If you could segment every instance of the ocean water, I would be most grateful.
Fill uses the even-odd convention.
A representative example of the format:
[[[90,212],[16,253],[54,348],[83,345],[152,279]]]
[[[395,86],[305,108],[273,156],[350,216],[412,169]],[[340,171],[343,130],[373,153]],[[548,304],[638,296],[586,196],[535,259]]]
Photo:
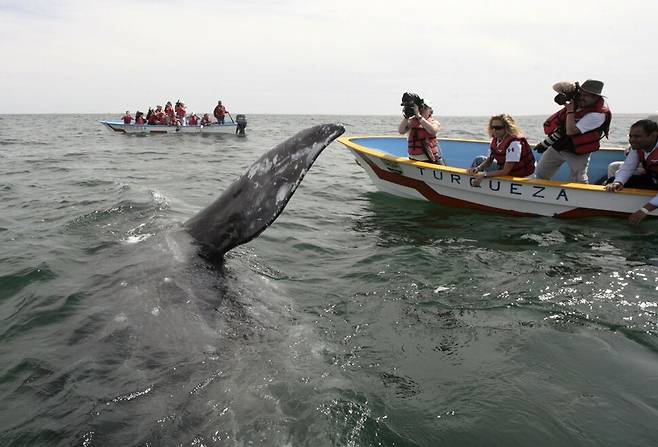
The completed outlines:
[[[249,115],[248,137],[185,135],[129,136],[109,133],[97,121],[115,115],[2,115],[0,123],[0,445],[5,446],[561,446],[658,446],[658,225],[648,219],[636,228],[616,219],[559,220],[546,218],[512,218],[403,200],[377,192],[347,150],[336,142],[323,152],[278,220],[257,239],[228,253],[224,266],[213,266],[193,257],[185,262],[170,242],[182,223],[213,200],[262,153],[300,129],[324,122],[344,122],[349,134],[394,133],[398,117]],[[487,117],[441,117],[443,136],[482,138]],[[644,116],[615,116],[610,145],[624,145],[629,124]],[[543,117],[518,118],[530,139],[539,139]]]

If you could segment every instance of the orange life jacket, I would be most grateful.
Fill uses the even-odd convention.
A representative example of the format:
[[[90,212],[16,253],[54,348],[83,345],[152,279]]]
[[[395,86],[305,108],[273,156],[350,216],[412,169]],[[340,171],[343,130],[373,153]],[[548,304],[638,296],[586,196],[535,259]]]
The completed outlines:
[[[438,155],[439,151],[437,139],[435,135],[433,136],[423,128],[418,119],[414,118],[409,120],[410,129],[408,139],[408,155],[419,155],[423,154],[429,157],[432,161],[436,161],[436,159],[441,158]]]
[[[214,116],[217,118],[222,118],[226,115],[226,111],[225,106],[219,106],[219,105],[215,107],[214,112]]]
[[[647,173],[655,176],[658,175],[658,150],[653,150],[647,158],[644,150],[638,149],[636,152],[638,156],[640,162]]]
[[[509,175],[517,177],[526,177],[532,175],[535,169],[535,162],[534,155],[525,137],[519,137],[509,136],[497,144],[497,138],[493,138],[490,145],[492,155],[499,167],[502,169],[506,161],[506,155],[509,145],[514,141],[520,142],[521,146],[521,151],[520,160],[516,162]]]
[[[544,131],[546,135],[550,135],[561,127],[563,131],[564,137],[552,146],[558,150],[568,150],[580,155],[596,151],[600,148],[600,140],[604,137],[608,137],[609,128],[612,116],[610,110],[605,104],[603,98],[600,98],[593,106],[584,108],[575,112],[575,119],[577,123],[585,115],[593,112],[605,114],[605,121],[600,127],[591,130],[584,133],[571,136],[566,136],[566,120],[567,114],[566,107],[551,115],[544,123]]]

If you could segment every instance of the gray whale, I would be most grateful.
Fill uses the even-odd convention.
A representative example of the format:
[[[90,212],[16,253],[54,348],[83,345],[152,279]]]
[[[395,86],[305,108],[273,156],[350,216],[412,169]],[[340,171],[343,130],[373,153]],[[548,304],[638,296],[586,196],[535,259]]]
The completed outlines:
[[[218,260],[228,251],[255,238],[274,222],[283,210],[305,175],[321,152],[336,138],[344,133],[344,127],[337,124],[323,124],[303,130],[270,150],[253,163],[246,173],[231,184],[217,200],[186,222],[184,227],[202,247],[206,257]]]
[[[43,421],[39,414],[56,414],[62,428],[56,430],[62,445],[184,445],[211,444],[214,437],[221,436],[241,446],[268,437],[273,445],[284,445],[290,436],[287,408],[278,404],[279,386],[263,387],[262,374],[270,370],[280,383],[303,383],[294,352],[287,356],[291,345],[305,344],[305,356],[312,352],[313,326],[305,324],[295,313],[293,300],[279,291],[269,276],[253,274],[243,256],[223,257],[226,252],[256,237],[278,217],[322,150],[345,131],[341,125],[328,124],[305,129],[264,154],[214,202],[172,232],[168,230],[140,244],[117,246],[115,253],[103,253],[103,262],[94,267],[94,274],[86,288],[85,310],[68,335],[68,342],[57,351],[61,364],[46,386],[62,392],[18,422],[20,432],[26,436],[43,429],[29,421]],[[60,386],[61,377],[75,386]],[[262,426],[262,420],[271,421],[271,425]]]

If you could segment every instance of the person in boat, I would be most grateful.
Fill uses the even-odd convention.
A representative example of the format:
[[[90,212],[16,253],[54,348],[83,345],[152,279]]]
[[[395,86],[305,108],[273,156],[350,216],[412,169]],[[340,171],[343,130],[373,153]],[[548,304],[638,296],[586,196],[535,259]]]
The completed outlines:
[[[124,116],[122,118],[123,122],[128,125],[132,123],[133,118],[129,111],[126,111]]]
[[[228,112],[225,107],[222,103],[222,101],[220,100],[214,110],[213,114],[214,116],[217,120],[217,124],[224,124],[224,122],[225,116]]]
[[[514,119],[509,114],[493,115],[489,120],[487,132],[492,139],[487,156],[482,162],[469,169],[467,174],[476,176],[473,186],[479,186],[483,179],[487,177],[505,176],[524,177],[532,175],[535,170],[535,160],[531,148]]]
[[[156,107],[155,116],[155,120],[154,124],[159,125],[165,125],[166,123],[166,115],[163,110],[162,105],[161,107],[160,105]]]
[[[172,118],[175,117],[175,112],[172,103],[169,101],[167,101],[164,110],[165,115],[172,117]]]
[[[648,119],[636,121],[631,127],[629,133],[630,150],[622,166],[617,172],[613,182],[605,186],[605,190],[611,192],[617,192],[627,187],[658,190],[658,123]],[[658,194],[647,203],[629,217],[629,223],[636,224],[642,220],[652,211],[658,208]],[[640,165],[645,173],[637,175],[636,170]]]
[[[554,102],[564,105],[562,109],[550,116],[544,123],[544,131],[547,136],[545,140],[539,143],[535,148],[542,155],[536,167],[536,179],[551,179],[563,163],[567,163],[570,169],[569,180],[575,182],[588,183],[587,170],[591,153],[598,150],[603,136],[607,137],[612,116],[602,94],[603,82],[589,79],[582,84],[566,82],[561,82],[554,85],[553,89],[558,92]]]
[[[186,114],[186,107],[184,103],[183,104],[180,100],[176,102],[175,107],[175,114],[176,118],[182,125],[186,124],[185,120]]]
[[[159,124],[159,119],[156,110],[152,110],[152,112],[150,116],[147,120],[147,123],[150,125],[155,125]]]
[[[625,161],[615,161],[608,164],[607,174],[607,178],[604,183],[605,185],[609,184],[613,182],[617,171],[621,168]],[[645,171],[641,163],[636,169],[632,175],[644,175]],[[647,119],[658,123],[658,116],[654,115],[650,115]],[[632,148],[629,146],[624,152],[625,157],[627,157]]]
[[[188,118],[187,121],[187,125],[190,126],[197,126],[198,124],[198,117],[196,114],[192,113]]]
[[[416,104],[413,105],[413,115],[409,117],[403,116],[398,130],[401,135],[409,132],[408,139],[408,157],[413,160],[424,161],[438,164],[445,165],[437,139],[437,134],[440,129],[440,123],[432,117],[433,113],[433,109],[423,101],[420,105]]]
[[[208,113],[205,113],[202,118],[201,121],[201,125],[203,126],[207,126],[212,124],[212,121]]]
[[[135,125],[144,125],[146,122],[143,112],[137,110],[135,120]]]

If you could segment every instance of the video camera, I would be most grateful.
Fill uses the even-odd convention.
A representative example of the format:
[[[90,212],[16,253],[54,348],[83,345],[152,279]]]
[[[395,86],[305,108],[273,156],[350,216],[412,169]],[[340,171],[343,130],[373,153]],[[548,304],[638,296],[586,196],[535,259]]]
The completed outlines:
[[[424,105],[424,100],[414,93],[405,92],[402,96],[401,102],[401,106],[403,106],[403,113],[404,117],[408,119],[415,115],[414,108],[415,104],[419,109]]]
[[[575,82],[574,84],[568,85],[571,83],[560,83],[553,87],[559,93],[555,96],[554,100],[558,105],[563,106],[568,102],[577,100],[580,94],[581,90],[579,83]],[[569,88],[565,88],[566,85]]]

